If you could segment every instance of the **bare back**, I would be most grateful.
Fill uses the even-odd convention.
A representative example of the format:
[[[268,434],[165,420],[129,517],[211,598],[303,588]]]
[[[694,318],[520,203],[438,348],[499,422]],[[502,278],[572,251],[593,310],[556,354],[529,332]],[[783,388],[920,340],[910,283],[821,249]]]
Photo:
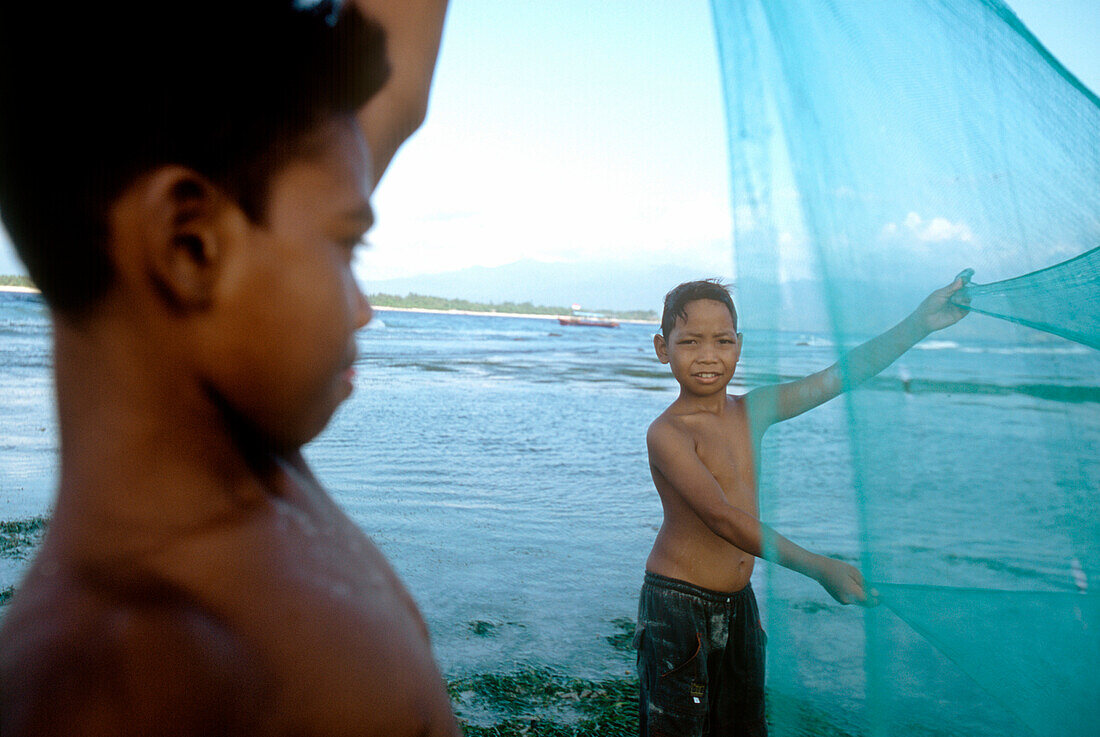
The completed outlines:
[[[379,551],[311,481],[289,485],[286,494],[198,532],[166,538],[165,544],[111,558],[89,559],[65,544],[65,529],[54,528],[6,618],[0,655],[0,730],[6,735],[64,735],[79,723],[87,735],[459,735],[418,609]]]
[[[748,584],[754,565],[754,556],[738,548],[712,531],[684,497],[683,490],[677,488],[651,460],[651,473],[663,506],[664,520],[646,564],[648,571],[718,591],[738,591]],[[724,410],[721,414],[686,409],[677,401],[650,425],[681,435],[690,441],[698,460],[713,477],[728,503],[755,517],[759,515],[755,468],[755,447],[758,442],[752,435],[745,397],[727,395]]]

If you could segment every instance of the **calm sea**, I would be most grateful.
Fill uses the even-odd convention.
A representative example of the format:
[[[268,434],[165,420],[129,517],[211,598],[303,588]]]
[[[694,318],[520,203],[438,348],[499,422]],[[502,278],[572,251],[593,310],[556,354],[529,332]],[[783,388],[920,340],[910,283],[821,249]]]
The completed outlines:
[[[381,545],[425,611],[441,666],[450,675],[506,670],[520,663],[543,664],[588,677],[632,672],[632,656],[607,642],[620,630],[614,620],[633,617],[646,556],[662,518],[649,475],[644,438],[647,424],[676,397],[676,384],[651,351],[654,326],[628,324],[616,329],[563,327],[549,320],[379,311],[370,327],[361,332],[357,390],[307,452],[319,476],[346,511]],[[1100,445],[1098,353],[1063,341],[1020,345],[964,343],[944,332],[909,353],[868,386],[867,394],[888,396],[898,415],[872,418],[866,426],[874,433],[904,432],[894,463],[921,484],[894,505],[897,526],[883,547],[885,574],[903,582],[1061,591],[1072,585],[1065,545],[1046,552],[1028,541],[1063,528],[1056,514],[1030,513],[1025,527],[1006,499],[1002,474],[1026,473],[1026,455],[1040,443],[1047,456],[1063,446],[1049,434],[1073,428],[1067,451]],[[763,501],[763,517],[784,534],[812,550],[858,561],[866,522],[881,533],[881,517],[858,507],[853,490],[847,404],[840,400],[769,431],[764,447],[764,474],[776,493]],[[36,296],[0,293],[0,520],[47,513],[57,475],[48,317]],[[782,639],[773,630],[771,648],[799,652],[799,677],[822,709],[839,714],[858,710],[864,691],[864,613],[835,605],[815,583],[767,564],[758,566],[754,581],[767,621],[783,617]],[[835,347],[822,336],[748,331],[734,391],[819,370],[835,360]],[[998,734],[1009,728],[979,709],[969,734]],[[912,656],[933,671],[942,658],[915,635]],[[914,720],[936,722],[937,704],[917,692]],[[20,564],[2,560],[0,587],[16,582]],[[928,502],[930,492],[962,502]],[[930,467],[955,469],[950,475],[926,472]],[[1085,476],[1100,478],[1093,464]]]

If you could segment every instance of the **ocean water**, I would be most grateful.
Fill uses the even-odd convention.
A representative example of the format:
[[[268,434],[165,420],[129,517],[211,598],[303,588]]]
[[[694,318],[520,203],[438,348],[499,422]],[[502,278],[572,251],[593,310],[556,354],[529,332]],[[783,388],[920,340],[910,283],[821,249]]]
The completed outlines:
[[[423,609],[442,668],[451,677],[537,663],[589,678],[633,672],[632,655],[609,645],[623,618],[633,619],[646,556],[662,519],[649,474],[644,440],[647,424],[677,396],[676,383],[652,354],[653,325],[626,324],[617,329],[562,327],[550,320],[381,311],[361,334],[356,390],[306,452],[319,477],[346,511],[383,549]],[[953,339],[948,331],[923,342],[858,393],[858,399],[836,401],[768,431],[764,443],[762,515],[773,527],[808,549],[858,562],[863,549],[874,550],[870,573],[889,583],[1055,592],[1074,590],[1073,557],[1095,561],[1095,526],[1065,523],[1093,500],[1100,472],[1092,449],[1100,445],[1099,353],[1062,341],[982,343]],[[859,727],[868,689],[865,641],[868,613],[835,604],[813,581],[762,563],[753,578],[768,630],[771,677],[835,722]],[[48,318],[37,296],[0,294],[0,520],[47,513],[57,474]],[[881,608],[905,669],[888,674],[894,709],[929,734],[1013,734],[1020,725],[924,639]],[[838,348],[824,336],[749,331],[733,391],[804,375],[831,364]],[[0,588],[16,581],[20,564],[5,561]],[[1035,495],[1035,488],[1063,489],[1056,505]],[[865,441],[853,462],[853,436]],[[949,725],[944,727],[945,699],[951,700]]]

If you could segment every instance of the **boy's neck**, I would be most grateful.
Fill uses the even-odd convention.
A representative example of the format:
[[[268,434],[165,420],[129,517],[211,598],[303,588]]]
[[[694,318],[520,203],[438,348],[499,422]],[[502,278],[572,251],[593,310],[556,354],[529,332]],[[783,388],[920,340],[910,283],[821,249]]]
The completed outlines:
[[[58,419],[60,430],[60,482],[54,522],[63,526],[70,517],[92,536],[73,544],[96,546],[100,537],[109,532],[115,550],[186,530],[201,529],[205,524],[249,508],[285,488],[290,467],[309,473],[297,451],[281,457],[235,432],[216,403],[196,377],[186,375],[170,355],[154,355],[165,347],[132,332],[112,329],[111,325],[79,328],[55,318],[54,353]]]
[[[676,401],[676,405],[685,412],[705,412],[713,414],[722,414],[727,406],[727,398],[726,386],[721,391],[717,391],[712,394],[702,395],[696,394],[681,387],[680,393]]]

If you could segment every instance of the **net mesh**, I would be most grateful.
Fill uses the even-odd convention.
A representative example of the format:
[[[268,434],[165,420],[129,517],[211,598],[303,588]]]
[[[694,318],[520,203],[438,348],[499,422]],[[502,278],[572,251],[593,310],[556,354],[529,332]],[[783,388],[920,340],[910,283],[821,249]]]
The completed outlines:
[[[1100,722],[1100,591],[1100,541],[1097,386],[1100,326],[1100,105],[1095,95],[1068,73],[1000,0],[711,0],[726,96],[738,304],[747,338],[744,362],[751,361],[753,335],[825,334],[833,358],[906,316],[924,296],[968,268],[986,284],[971,284],[961,293],[976,314],[926,340],[878,377],[833,403],[768,431],[760,458],[761,515],[799,543],[857,563],[882,594],[884,606],[865,611],[827,606],[813,584],[776,567],[766,567],[763,606],[769,631],[770,712],[775,734],[1094,734]],[[829,519],[803,519],[813,497],[842,488]],[[798,366],[755,367],[775,377],[798,375]],[[799,483],[811,463],[821,488]]]
[[[956,300],[978,312],[1048,332],[1100,350],[1100,311],[1096,310],[1100,302],[1100,246],[1077,257],[1038,271],[995,283],[969,285],[958,293]]]

